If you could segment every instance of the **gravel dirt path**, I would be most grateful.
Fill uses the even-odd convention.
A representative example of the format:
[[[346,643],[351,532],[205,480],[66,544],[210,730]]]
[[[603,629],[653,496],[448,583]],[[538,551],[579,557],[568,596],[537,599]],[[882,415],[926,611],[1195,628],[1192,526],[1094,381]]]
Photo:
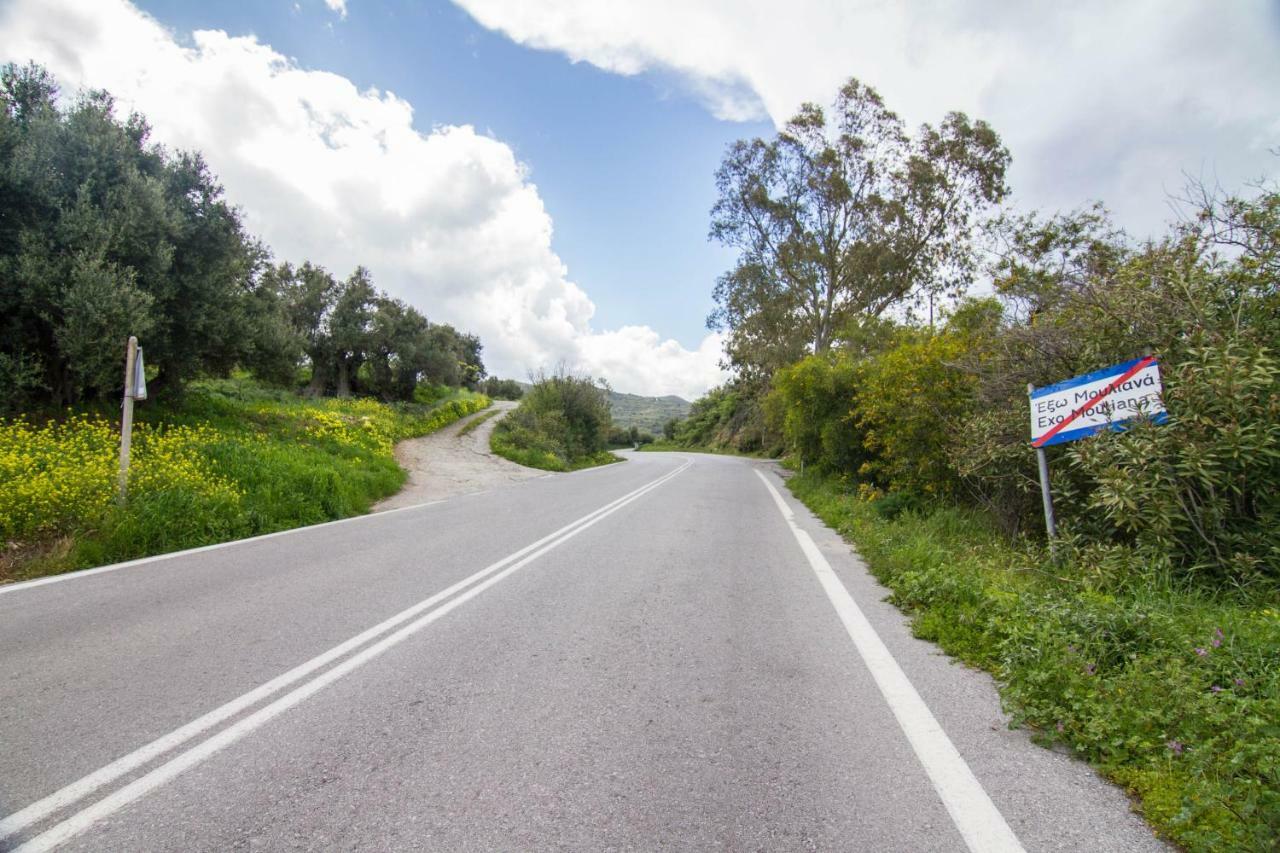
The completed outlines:
[[[395,449],[396,460],[409,472],[409,479],[401,491],[374,506],[375,512],[445,499],[453,496],[487,490],[506,483],[548,475],[548,472],[524,467],[494,455],[489,448],[489,438],[497,422],[518,404],[511,401],[495,401],[492,407],[426,436],[401,442]],[[497,413],[466,435],[459,435],[468,423],[491,414],[495,409]]]

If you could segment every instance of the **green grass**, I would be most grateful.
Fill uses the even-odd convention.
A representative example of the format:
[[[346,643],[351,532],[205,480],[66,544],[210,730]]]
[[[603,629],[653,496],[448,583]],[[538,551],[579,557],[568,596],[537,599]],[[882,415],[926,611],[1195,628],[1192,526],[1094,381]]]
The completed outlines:
[[[483,423],[499,414],[499,410],[493,410],[476,417],[462,427],[458,433],[458,437],[466,436],[476,429]]]
[[[495,454],[515,463],[527,467],[556,472],[567,472],[626,461],[621,457],[606,450],[588,456],[580,457],[568,462],[552,451],[538,447],[520,446],[513,439],[512,434],[496,428],[490,438],[490,448]]]
[[[71,422],[71,428],[38,436],[48,445],[40,469],[12,467],[8,487],[19,488],[21,477],[51,515],[47,520],[25,514],[22,530],[0,517],[0,538],[7,543],[0,566],[0,580],[17,580],[260,534],[357,515],[401,488],[407,476],[394,460],[393,445],[400,440],[427,434],[489,405],[485,396],[456,390],[440,395],[430,404],[385,404],[369,400],[312,400],[240,379],[194,382],[180,401],[168,404],[141,403],[136,410],[141,436],[187,435],[176,461],[158,450],[149,455],[144,441],[135,457],[128,503],[118,507],[114,500],[114,445],[100,440],[100,432],[116,428],[100,421]],[[58,441],[84,448],[93,476],[79,478],[76,496],[91,511],[55,513],[67,490],[59,486],[71,473],[55,471]],[[98,436],[96,443],[86,444],[85,435]]]
[[[1280,615],[1276,601],[1218,596],[1136,578],[1143,573],[1123,568],[1123,552],[1070,554],[1054,566],[1040,545],[1007,543],[982,515],[962,510],[884,512],[848,494],[838,481],[810,472],[787,481],[794,495],[857,546],[877,578],[893,591],[892,601],[912,616],[914,632],[964,661],[994,673],[1014,722],[1031,728],[1039,742],[1063,744],[1140,798],[1142,813],[1162,834],[1191,850],[1274,850],[1280,831]]]

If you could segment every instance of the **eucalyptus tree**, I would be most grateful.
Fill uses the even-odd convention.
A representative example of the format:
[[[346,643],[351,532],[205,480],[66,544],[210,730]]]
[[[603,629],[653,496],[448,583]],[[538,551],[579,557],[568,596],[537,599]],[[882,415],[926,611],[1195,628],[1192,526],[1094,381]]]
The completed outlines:
[[[953,111],[936,128],[926,123],[912,136],[874,90],[851,78],[839,91],[830,112],[808,102],[773,139],[742,140],[732,145],[715,176],[719,197],[712,210],[711,238],[741,251],[737,265],[719,279],[714,293],[716,305],[707,325],[727,331],[730,362],[749,373],[767,373],[809,351],[821,353],[831,347],[840,330],[861,317],[876,317],[915,298],[963,289],[975,272],[971,233],[980,213],[1006,196],[1005,173],[1011,158],[991,126]]]

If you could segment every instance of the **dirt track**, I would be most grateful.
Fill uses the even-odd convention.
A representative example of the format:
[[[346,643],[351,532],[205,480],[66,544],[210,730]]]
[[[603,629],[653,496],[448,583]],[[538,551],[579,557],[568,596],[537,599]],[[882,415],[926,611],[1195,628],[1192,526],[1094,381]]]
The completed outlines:
[[[461,420],[433,434],[399,443],[395,450],[396,459],[409,473],[409,479],[402,491],[374,506],[374,512],[440,500],[462,494],[486,490],[503,483],[548,475],[543,471],[524,467],[494,455],[489,449],[489,437],[498,420],[518,404],[507,401],[495,401],[491,408]],[[465,436],[458,435],[467,424],[495,410],[499,412]]]

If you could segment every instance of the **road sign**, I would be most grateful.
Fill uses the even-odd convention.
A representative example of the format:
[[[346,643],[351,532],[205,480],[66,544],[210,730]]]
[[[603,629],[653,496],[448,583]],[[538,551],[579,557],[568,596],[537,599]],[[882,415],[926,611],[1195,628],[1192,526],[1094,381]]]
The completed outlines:
[[[134,369],[132,391],[131,397],[135,400],[147,400],[147,392],[145,378],[145,370],[143,356],[143,348],[139,346],[136,353],[136,359],[134,363]]]
[[[1166,422],[1167,416],[1161,397],[1162,390],[1158,360],[1153,356],[1147,356],[1030,391],[1030,409],[1032,446],[1039,448],[1071,441],[1091,435],[1105,429],[1123,429],[1127,422],[1139,416],[1145,416],[1158,423]]]

